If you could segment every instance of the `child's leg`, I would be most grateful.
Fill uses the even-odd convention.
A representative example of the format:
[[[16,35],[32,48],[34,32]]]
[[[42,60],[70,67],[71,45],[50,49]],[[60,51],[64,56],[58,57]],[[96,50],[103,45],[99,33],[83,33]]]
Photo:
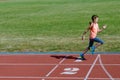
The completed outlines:
[[[83,54],[85,54],[89,51],[87,50],[90,50],[90,47],[92,47],[94,43],[94,40],[92,39],[89,40],[89,45],[83,52]]]
[[[89,50],[88,47],[83,51],[83,54],[86,54],[88,51]]]
[[[103,44],[104,43],[101,39],[97,38],[92,39],[95,40],[93,41],[98,43],[96,45],[91,47],[91,51],[93,55],[94,53],[96,48]]]
[[[103,44],[100,43],[96,43],[95,46],[95,48],[97,48]]]
[[[83,52],[83,53],[80,54],[80,59],[85,60],[86,60],[84,57],[84,53],[85,55],[88,51],[89,49],[90,51],[90,47],[93,45],[94,41],[91,39],[90,38],[89,45]]]
[[[82,60],[86,60],[84,56],[84,54],[86,54],[89,49],[87,48],[82,52],[84,53],[81,53],[79,58]]]
[[[100,39],[99,38],[95,38],[94,41],[99,43],[96,43],[95,48],[96,48],[102,45],[103,44],[105,43]]]

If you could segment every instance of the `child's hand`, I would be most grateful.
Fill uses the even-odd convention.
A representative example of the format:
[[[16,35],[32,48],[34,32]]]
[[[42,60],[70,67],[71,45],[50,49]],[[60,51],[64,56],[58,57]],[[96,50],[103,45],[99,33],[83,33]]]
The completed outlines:
[[[104,24],[103,29],[106,29],[107,26],[105,25]]]
[[[82,37],[82,40],[86,39],[85,38],[84,34]]]

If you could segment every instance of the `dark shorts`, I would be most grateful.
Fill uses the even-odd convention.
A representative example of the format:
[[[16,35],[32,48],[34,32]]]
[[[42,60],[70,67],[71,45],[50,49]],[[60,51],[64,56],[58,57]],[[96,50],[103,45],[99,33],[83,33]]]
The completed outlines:
[[[96,37],[97,38],[91,39],[89,40],[89,44],[88,48],[89,50],[91,46],[92,47],[95,41],[96,42],[97,42],[101,44],[105,44],[104,43],[101,39]]]

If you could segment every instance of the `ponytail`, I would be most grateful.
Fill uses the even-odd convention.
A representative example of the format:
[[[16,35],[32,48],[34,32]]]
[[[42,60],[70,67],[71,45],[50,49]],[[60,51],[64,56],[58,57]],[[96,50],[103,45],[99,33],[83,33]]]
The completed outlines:
[[[93,24],[91,23],[93,22],[89,22],[89,25]]]

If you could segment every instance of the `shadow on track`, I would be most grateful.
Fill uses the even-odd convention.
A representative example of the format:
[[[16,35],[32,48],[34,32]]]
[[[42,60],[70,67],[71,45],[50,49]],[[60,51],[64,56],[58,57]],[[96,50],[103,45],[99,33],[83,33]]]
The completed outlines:
[[[59,55],[51,55],[51,57],[53,57],[57,59],[64,59],[62,58],[71,59],[77,59],[77,57],[71,56]]]

